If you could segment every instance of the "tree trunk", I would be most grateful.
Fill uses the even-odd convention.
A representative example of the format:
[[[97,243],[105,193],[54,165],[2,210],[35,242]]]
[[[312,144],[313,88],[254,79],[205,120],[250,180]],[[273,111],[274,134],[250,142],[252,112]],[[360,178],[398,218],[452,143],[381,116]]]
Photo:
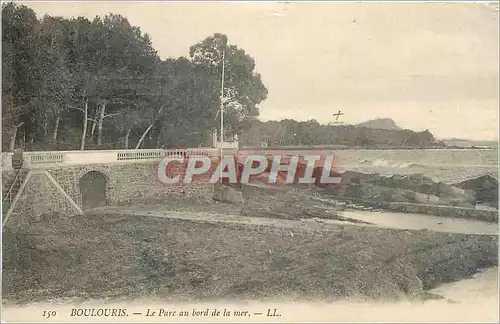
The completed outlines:
[[[93,123],[92,121],[92,125],[90,135],[90,140],[93,141],[96,127],[97,125],[97,120],[99,116],[99,111],[98,109],[95,113]]]
[[[129,145],[129,138],[131,131],[131,129],[128,129],[126,133],[125,140],[125,149],[128,149]]]
[[[17,129],[16,129],[12,132],[11,137],[9,143],[9,151],[12,152],[14,151],[16,138],[17,133]]]
[[[59,113],[56,117],[56,120],[53,133],[53,140],[55,141],[57,140],[59,125],[60,121],[60,117]]]
[[[47,136],[48,134],[48,118],[44,118],[44,125],[43,123],[44,135]]]
[[[156,122],[156,120],[153,120],[149,127],[148,127],[142,135],[137,144],[135,148],[135,149],[139,149],[148,133],[152,128]],[[164,108],[164,106],[163,106],[158,110],[157,114],[157,118],[160,115]]]
[[[142,135],[137,144],[135,148],[135,149],[139,149],[139,148],[142,144],[149,131],[150,131],[154,124],[153,122],[145,131]]]
[[[87,130],[88,118],[88,102],[86,98],[85,101],[83,112],[83,127],[81,141],[80,146],[80,150],[84,150],[85,144],[85,139]]]
[[[105,114],[105,110],[106,106],[103,102],[103,104],[101,104],[101,108],[99,117],[98,122],[98,127],[97,141],[97,145],[100,146],[102,145],[102,136],[103,122]]]
[[[21,122],[21,123],[15,126],[14,127],[13,131],[10,138],[9,145],[9,151],[12,152],[14,151],[16,140],[18,130],[23,124],[23,122]]]
[[[160,143],[161,139],[162,131],[160,131],[157,137],[156,149],[159,149],[160,147]]]

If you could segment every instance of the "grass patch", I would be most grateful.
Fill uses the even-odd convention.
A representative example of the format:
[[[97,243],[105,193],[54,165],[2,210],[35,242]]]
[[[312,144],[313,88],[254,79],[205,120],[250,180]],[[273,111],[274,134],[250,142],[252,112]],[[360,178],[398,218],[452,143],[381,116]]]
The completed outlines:
[[[13,222],[4,229],[3,244],[3,298],[14,303],[21,303],[63,298],[87,299],[157,297],[179,300],[240,299],[334,300],[338,298],[353,297],[390,300],[417,296],[440,283],[454,281],[465,277],[484,267],[497,265],[498,259],[497,250],[498,240],[497,236],[455,234],[349,226],[340,226],[327,230],[294,229],[292,237],[289,229],[237,224],[217,224],[175,219],[113,215],[68,217],[60,215],[53,215],[35,222]]]

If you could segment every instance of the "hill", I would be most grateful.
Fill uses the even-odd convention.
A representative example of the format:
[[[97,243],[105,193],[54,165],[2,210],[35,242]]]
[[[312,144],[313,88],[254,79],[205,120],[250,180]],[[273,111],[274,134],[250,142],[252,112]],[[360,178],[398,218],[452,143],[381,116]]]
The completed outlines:
[[[391,123],[397,129],[389,129],[365,126],[345,125],[328,125],[320,124],[315,119],[303,122],[287,119],[286,120],[261,122],[262,121],[252,121],[240,137],[241,146],[258,147],[262,142],[266,143],[268,147],[288,146],[339,145],[349,147],[384,148],[410,148],[435,147],[439,145],[432,134],[428,130],[421,132],[398,128],[391,119]],[[377,125],[385,126],[390,125],[386,122]],[[368,125],[377,126],[372,123],[368,122]]]
[[[446,145],[451,146],[470,148],[471,147],[484,147],[497,148],[498,146],[498,141],[488,141],[472,140],[456,138],[453,138],[449,139],[444,139],[442,140]]]
[[[397,126],[397,124],[392,119],[388,118],[380,118],[378,119],[371,120],[355,125],[358,127],[364,127],[376,129],[397,130],[401,130],[401,128]]]

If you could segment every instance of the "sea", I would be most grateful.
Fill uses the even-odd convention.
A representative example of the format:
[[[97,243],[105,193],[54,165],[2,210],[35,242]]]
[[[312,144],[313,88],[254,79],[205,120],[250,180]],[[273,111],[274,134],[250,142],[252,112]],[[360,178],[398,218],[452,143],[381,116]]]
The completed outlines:
[[[417,150],[337,150],[333,151],[335,157],[335,169],[342,172],[346,170],[355,171],[366,173],[378,173],[382,175],[389,176],[396,174],[406,175],[415,174],[422,174],[434,180],[450,184],[460,182],[464,180],[488,174],[498,179],[498,149],[419,149]]]
[[[451,184],[489,174],[498,180],[498,149],[406,149],[385,150],[355,149],[334,149],[298,148],[263,149],[243,149],[239,151],[241,156],[268,154],[277,155],[328,155],[332,154],[335,156],[334,169],[339,172],[350,171],[356,171],[364,173],[378,173],[385,176],[390,176],[396,174],[403,175],[422,174],[436,181]]]

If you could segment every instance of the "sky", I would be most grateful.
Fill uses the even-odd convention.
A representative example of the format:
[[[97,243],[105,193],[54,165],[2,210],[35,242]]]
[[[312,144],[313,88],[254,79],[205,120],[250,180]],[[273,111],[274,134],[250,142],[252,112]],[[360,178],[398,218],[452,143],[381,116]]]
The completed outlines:
[[[131,23],[150,35],[154,46],[162,58],[188,56],[190,46],[217,32],[227,34],[230,43],[243,49],[256,60],[256,68],[269,92],[267,99],[259,105],[262,120],[278,120],[289,118],[300,120],[316,119],[320,124],[335,120],[332,114],[340,110],[345,114],[338,119],[347,124],[354,124],[377,118],[392,118],[400,127],[420,131],[428,129],[438,138],[462,138],[482,140],[498,140],[499,52],[498,8],[484,3],[441,3],[297,2],[293,3],[259,2],[232,3],[228,2],[62,2],[25,2],[41,17],[46,14],[68,17],[82,16],[90,18],[116,12],[128,18]]]

